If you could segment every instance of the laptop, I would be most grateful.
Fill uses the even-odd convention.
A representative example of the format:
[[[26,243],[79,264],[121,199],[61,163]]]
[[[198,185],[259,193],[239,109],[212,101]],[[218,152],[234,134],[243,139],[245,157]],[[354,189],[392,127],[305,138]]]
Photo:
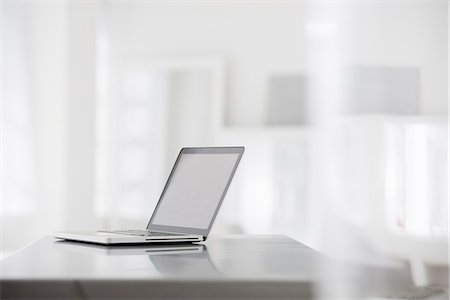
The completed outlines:
[[[192,243],[205,241],[209,233],[244,152],[244,147],[198,147],[196,148],[185,148],[181,149],[162,192],[158,202],[146,227],[142,229],[103,231],[57,232],[53,236],[58,239],[107,245],[139,244],[148,243],[179,243],[183,242]]]

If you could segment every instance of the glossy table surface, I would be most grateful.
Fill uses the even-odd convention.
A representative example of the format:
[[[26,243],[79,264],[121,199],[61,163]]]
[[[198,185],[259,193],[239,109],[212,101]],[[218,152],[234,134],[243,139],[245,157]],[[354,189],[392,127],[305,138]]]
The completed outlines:
[[[51,299],[316,299],[325,299],[339,297],[343,299],[391,298],[400,299],[416,298],[425,299],[438,299],[436,295],[446,295],[446,287],[436,289],[436,286],[418,288],[414,286],[408,264],[400,261],[378,266],[375,260],[363,265],[352,263],[335,261],[292,239],[281,235],[213,236],[202,245],[158,245],[109,247],[57,240],[51,237],[44,237],[1,261],[0,284],[0,299],[32,298]],[[445,270],[437,275],[442,281],[446,281]]]
[[[314,265],[316,260],[320,255],[315,251],[294,240],[284,236],[230,236],[210,239],[203,245],[193,245],[189,244],[179,245],[116,246],[112,247],[55,240],[51,237],[42,238],[29,246],[5,259],[2,266],[2,279],[142,279],[151,280],[172,279],[181,280],[185,279],[212,280],[245,279],[259,280],[263,279],[280,280],[296,280],[311,279],[315,269]]]
[[[212,237],[202,245],[154,246],[130,246],[108,247],[56,240],[50,236],[42,238],[3,260],[1,273],[2,285],[2,297],[31,296],[44,292],[43,296],[57,298],[83,297],[88,298],[130,297],[171,295],[175,298],[199,298],[203,296],[207,298],[222,297],[227,295],[231,298],[253,296],[271,298],[287,298],[311,295],[315,279],[318,259],[322,256],[318,252],[288,237],[279,235],[264,236],[234,236]],[[118,290],[111,296],[112,291],[120,286],[122,293]],[[175,286],[181,293],[172,293]]]

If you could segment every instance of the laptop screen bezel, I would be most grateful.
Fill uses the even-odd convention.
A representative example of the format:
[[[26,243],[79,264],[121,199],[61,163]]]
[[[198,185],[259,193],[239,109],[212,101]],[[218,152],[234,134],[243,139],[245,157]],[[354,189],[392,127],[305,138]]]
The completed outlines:
[[[171,171],[151,218],[148,223],[147,228],[149,230],[186,234],[201,235],[206,239],[212,227],[216,217],[230,185],[238,166],[245,149],[244,147],[201,147],[197,148],[182,148]],[[183,227],[152,224],[153,221],[156,216],[167,189],[169,186],[182,155],[187,154],[229,154],[231,153],[238,154],[238,157],[227,181],[226,185],[216,208],[207,229],[201,228]]]

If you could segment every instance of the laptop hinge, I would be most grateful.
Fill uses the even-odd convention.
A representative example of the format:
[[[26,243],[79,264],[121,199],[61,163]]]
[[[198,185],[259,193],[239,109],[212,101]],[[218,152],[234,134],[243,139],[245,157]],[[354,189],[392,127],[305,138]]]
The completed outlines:
[[[187,236],[192,235],[199,236],[201,235],[195,234],[185,233],[175,232],[169,231],[155,230],[145,229],[148,231],[162,233],[168,233],[172,234],[185,235]],[[204,237],[203,238],[204,240]]]

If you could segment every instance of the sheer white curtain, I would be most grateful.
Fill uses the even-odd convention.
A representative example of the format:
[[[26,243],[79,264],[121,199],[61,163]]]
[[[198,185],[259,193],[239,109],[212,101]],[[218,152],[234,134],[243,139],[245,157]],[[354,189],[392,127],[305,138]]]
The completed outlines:
[[[7,252],[13,251],[43,235],[77,225],[81,227],[95,225],[93,214],[92,180],[93,138],[93,124],[95,101],[94,61],[95,57],[95,4],[79,6],[75,3],[65,2],[5,2],[3,6],[2,23],[3,27],[2,44],[3,57],[2,132],[3,149],[2,154],[2,251]],[[81,18],[86,26],[78,27]]]
[[[25,229],[24,235],[29,236],[29,232],[27,223],[36,207],[36,183],[34,169],[34,148],[32,120],[32,103],[30,97],[30,87],[29,66],[26,59],[26,23],[27,17],[24,5],[6,5],[3,12],[2,59],[2,112],[1,116],[2,128],[2,163],[1,167],[2,173],[2,229],[2,250],[12,249],[18,245],[10,234],[12,233],[11,228]]]

